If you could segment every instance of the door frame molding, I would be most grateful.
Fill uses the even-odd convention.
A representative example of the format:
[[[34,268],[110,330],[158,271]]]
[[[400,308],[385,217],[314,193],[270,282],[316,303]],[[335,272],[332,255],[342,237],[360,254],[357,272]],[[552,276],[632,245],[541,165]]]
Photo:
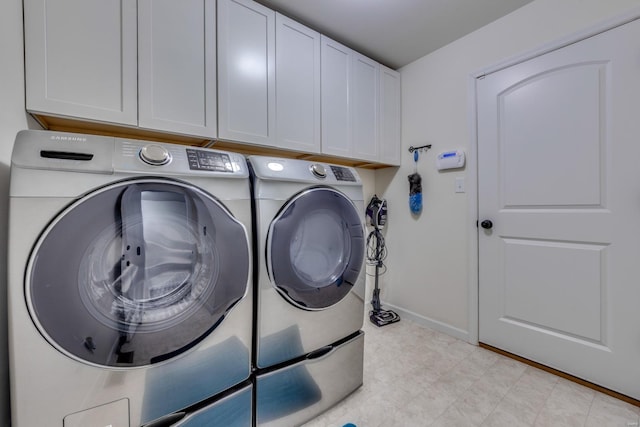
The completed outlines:
[[[532,59],[623,25],[640,18],[640,7],[636,7],[626,12],[598,22],[582,30],[569,35],[541,45],[525,52],[509,57],[498,62],[470,73],[467,79],[467,87],[469,98],[467,109],[467,120],[469,132],[469,150],[467,164],[467,188],[468,200],[467,223],[468,246],[467,250],[468,258],[468,332],[467,341],[472,344],[479,344],[479,279],[478,214],[479,193],[478,188],[478,156],[477,111],[477,80],[487,75]]]

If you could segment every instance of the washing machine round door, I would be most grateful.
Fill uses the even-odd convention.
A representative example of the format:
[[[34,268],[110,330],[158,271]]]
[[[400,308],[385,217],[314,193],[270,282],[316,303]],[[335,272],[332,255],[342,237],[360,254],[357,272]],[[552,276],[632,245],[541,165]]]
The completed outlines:
[[[51,344],[70,357],[94,365],[125,368],[143,366],[167,360],[184,352],[200,342],[220,324],[229,310],[245,296],[250,278],[250,252],[247,231],[216,198],[196,187],[177,181],[162,179],[141,179],[119,182],[100,189],[74,202],[58,215],[44,231],[35,246],[27,268],[25,289],[28,307],[36,325]]]
[[[321,310],[336,304],[348,294],[356,283],[363,269],[364,251],[364,230],[360,214],[351,200],[342,193],[329,187],[314,187],[299,193],[285,204],[271,224],[267,235],[267,261],[270,278],[278,291],[290,302],[296,306],[309,310]]]

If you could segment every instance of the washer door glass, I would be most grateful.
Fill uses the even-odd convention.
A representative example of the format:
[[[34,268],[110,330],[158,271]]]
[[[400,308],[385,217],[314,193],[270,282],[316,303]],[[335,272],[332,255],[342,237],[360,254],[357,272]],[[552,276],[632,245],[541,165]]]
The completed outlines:
[[[295,196],[285,205],[271,224],[267,238],[267,260],[271,279],[280,293],[293,304],[301,308],[312,310],[324,309],[337,303],[345,297],[356,283],[363,267],[364,253],[364,232],[360,215],[354,205],[345,195],[334,189],[323,187],[309,189]]]
[[[172,358],[197,344],[216,328],[230,309],[246,294],[251,269],[247,231],[218,200],[195,187],[177,181],[150,179],[116,183],[94,192],[70,205],[45,230],[34,248],[27,270],[26,297],[33,319],[45,337],[64,354],[91,364],[115,367],[134,367],[148,365]]]

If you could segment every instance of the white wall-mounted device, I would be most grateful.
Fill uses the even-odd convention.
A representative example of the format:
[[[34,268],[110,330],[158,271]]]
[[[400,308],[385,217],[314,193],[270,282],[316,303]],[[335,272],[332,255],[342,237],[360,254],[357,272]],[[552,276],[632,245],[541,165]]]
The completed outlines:
[[[453,151],[449,151],[438,154],[436,161],[437,169],[440,170],[460,168],[464,167],[465,163],[465,155],[464,151],[460,150]]]

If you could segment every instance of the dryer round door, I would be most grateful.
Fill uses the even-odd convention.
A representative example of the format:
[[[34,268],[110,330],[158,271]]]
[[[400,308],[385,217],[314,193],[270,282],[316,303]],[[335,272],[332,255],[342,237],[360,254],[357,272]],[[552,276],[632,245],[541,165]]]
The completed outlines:
[[[267,238],[267,260],[270,277],[276,288],[286,299],[297,307],[309,310],[321,310],[336,304],[348,294],[356,283],[363,269],[364,251],[364,229],[360,214],[351,200],[342,193],[329,187],[313,187],[296,195],[284,205],[270,226]]]
[[[35,324],[52,345],[72,358],[94,365],[124,368],[143,366],[167,360],[184,352],[200,342],[220,324],[228,311],[245,296],[249,282],[250,266],[249,239],[245,228],[217,199],[198,188],[178,181],[162,179],[139,179],[118,182],[97,190],[74,202],[58,215],[43,232],[33,249],[26,273],[25,291],[28,307]]]

